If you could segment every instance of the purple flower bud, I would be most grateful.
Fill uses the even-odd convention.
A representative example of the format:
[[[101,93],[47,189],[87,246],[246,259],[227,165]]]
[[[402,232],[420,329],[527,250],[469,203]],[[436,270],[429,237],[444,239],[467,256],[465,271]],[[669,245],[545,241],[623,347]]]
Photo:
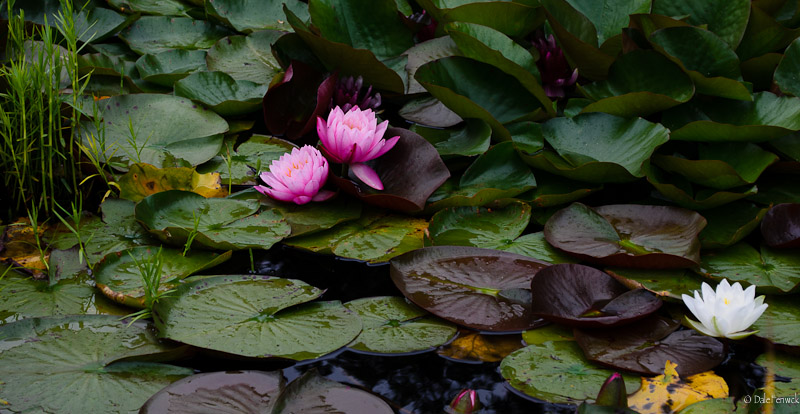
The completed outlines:
[[[552,34],[534,39],[533,43],[539,52],[540,57],[537,62],[537,66],[541,74],[542,84],[546,94],[552,98],[559,98],[565,96],[564,88],[573,84],[577,81],[578,73],[578,69],[571,70],[561,48],[557,45]]]
[[[357,78],[349,77],[339,79],[335,93],[331,100],[331,108],[338,106],[345,112],[347,112],[354,107],[358,107],[363,110],[370,109],[377,110],[381,103],[381,98],[379,93],[372,94],[372,85],[368,86],[367,90],[362,92],[363,84],[363,79],[360,75]]]

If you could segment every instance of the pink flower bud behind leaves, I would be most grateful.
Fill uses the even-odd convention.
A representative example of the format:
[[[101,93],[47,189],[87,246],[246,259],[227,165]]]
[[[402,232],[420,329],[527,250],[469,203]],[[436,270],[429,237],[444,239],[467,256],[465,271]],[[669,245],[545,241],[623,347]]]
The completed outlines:
[[[453,414],[472,414],[478,412],[480,403],[479,402],[476,391],[471,389],[464,389],[453,399],[449,406],[449,412]]]
[[[272,162],[269,171],[260,174],[260,178],[267,186],[259,185],[253,187],[258,191],[275,199],[283,201],[290,201],[299,205],[314,201],[324,201],[334,195],[332,191],[321,190],[327,179],[329,169],[327,161],[318,150],[307,145],[301,148],[295,148],[289,153],[282,155],[279,159]]]

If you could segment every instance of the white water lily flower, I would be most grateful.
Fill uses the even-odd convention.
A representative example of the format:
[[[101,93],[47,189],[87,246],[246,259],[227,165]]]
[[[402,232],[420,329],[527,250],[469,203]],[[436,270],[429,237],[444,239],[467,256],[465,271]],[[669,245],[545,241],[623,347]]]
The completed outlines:
[[[758,331],[744,331],[749,327],[763,314],[768,305],[763,303],[764,295],[755,298],[755,288],[754,284],[743,290],[739,281],[731,285],[724,278],[715,291],[706,283],[702,283],[702,297],[698,291],[694,291],[694,298],[683,293],[682,298],[685,304],[699,322],[686,318],[687,322],[696,330],[706,335],[734,339],[741,339],[757,332]]]

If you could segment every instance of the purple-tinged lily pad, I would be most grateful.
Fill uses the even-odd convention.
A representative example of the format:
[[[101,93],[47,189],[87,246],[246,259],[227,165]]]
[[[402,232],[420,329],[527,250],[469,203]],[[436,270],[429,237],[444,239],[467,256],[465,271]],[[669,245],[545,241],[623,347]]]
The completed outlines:
[[[706,224],[706,220],[695,212],[679,208],[666,206],[630,205],[608,205],[594,209],[579,203],[574,203],[568,207],[558,211],[545,224],[545,234],[547,241],[555,247],[579,258],[604,265],[614,266],[658,269],[692,267],[700,262],[700,243],[697,236]]]
[[[767,212],[761,224],[761,231],[765,242],[768,246],[781,248],[800,247],[800,203],[786,203],[774,206]]]
[[[532,304],[532,313],[547,320],[572,326],[589,328],[619,326],[641,319],[661,308],[662,302],[655,294],[643,289],[629,290],[606,273],[591,267],[575,264],[557,264],[549,267],[537,273],[531,282]]]
[[[684,377],[712,369],[725,359],[724,345],[715,338],[702,335],[693,330],[675,331],[681,326],[678,321],[657,316],[653,316],[630,325],[608,330],[575,330],[575,339],[588,359],[602,365],[635,372],[645,375],[656,375],[663,373],[665,362],[670,361],[678,365],[679,374]]]
[[[530,281],[537,272],[546,267],[547,263],[512,253],[472,247],[436,246],[413,251],[391,260],[391,278],[404,295],[417,305],[442,318],[469,328],[498,332],[516,331],[530,329],[542,324],[541,320],[534,317],[530,307]]]
[[[367,164],[376,171],[384,185],[384,190],[379,191],[347,178],[330,175],[330,180],[346,192],[354,195],[367,203],[393,210],[405,212],[414,212],[422,210],[430,195],[449,178],[450,174],[434,146],[419,135],[406,129],[396,128],[388,128],[384,137],[401,136],[398,142],[389,152]]]

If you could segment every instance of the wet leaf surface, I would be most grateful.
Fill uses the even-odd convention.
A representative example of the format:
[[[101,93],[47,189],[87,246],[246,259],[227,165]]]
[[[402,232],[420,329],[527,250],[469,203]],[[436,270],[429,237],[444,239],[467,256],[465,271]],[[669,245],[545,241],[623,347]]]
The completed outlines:
[[[654,414],[666,412],[676,412],[699,401],[716,398],[726,397],[728,393],[728,387],[724,379],[710,371],[690,376],[684,379],[679,377],[675,370],[676,364],[667,361],[664,370],[664,374],[651,378],[642,378],[641,389],[628,398],[630,408],[641,413]]]
[[[432,313],[457,324],[475,329],[497,332],[515,331],[533,328],[542,322],[532,316],[529,302],[515,298],[515,294],[524,294],[529,287],[531,278],[547,264],[522,256],[505,252],[471,247],[435,246],[414,251],[391,261],[391,277],[397,287],[414,303]]]
[[[556,322],[576,327],[595,328],[624,325],[643,318],[659,309],[662,302],[657,296],[643,289],[629,290],[610,276],[596,269],[586,266],[574,264],[557,264],[540,271],[532,278],[531,291],[533,297],[532,311],[534,315]]]
[[[218,155],[207,162],[197,167],[197,171],[201,173],[210,173],[215,172],[219,174],[222,184],[247,185],[257,185],[256,173],[253,169],[267,172],[272,162],[297,147],[290,142],[269,136],[255,134],[234,148],[234,142],[226,140]]]
[[[774,375],[792,379],[790,382],[784,382],[776,381],[773,383],[774,387],[772,394],[766,396],[779,397],[791,397],[800,392],[800,387],[798,379],[800,379],[800,358],[782,353],[777,353],[773,354],[763,354],[757,357],[755,361],[758,364],[768,369]]]
[[[458,336],[450,343],[438,349],[436,353],[446,358],[469,362],[500,362],[511,353],[524,346],[518,335],[487,335],[467,330],[460,330]]]
[[[209,48],[219,39],[231,33],[225,28],[203,20],[196,20],[186,17],[152,16],[145,16],[140,18],[118,36],[128,44],[130,48],[140,54],[153,54],[172,49],[192,50]]]
[[[181,167],[158,168],[148,164],[133,164],[126,174],[119,179],[120,197],[135,202],[140,201],[149,195],[168,190],[179,190],[192,191],[205,197],[223,197],[228,194],[222,187],[221,179],[218,173],[199,174],[193,169]]]
[[[752,330],[758,330],[756,336],[770,341],[776,344],[780,344],[795,347],[800,346],[800,304],[798,304],[797,297],[792,295],[788,296],[768,295],[763,303],[769,304],[767,308],[760,318],[753,324]]]
[[[723,250],[707,252],[703,256],[701,266],[697,271],[700,275],[717,280],[725,278],[731,281],[739,281],[756,285],[758,290],[769,293],[785,293],[795,291],[800,283],[800,258],[793,250],[781,250],[762,246],[760,252],[745,242],[741,242]]]
[[[605,271],[621,283],[630,289],[636,289],[643,288],[665,299],[671,299],[680,302],[682,294],[690,294],[695,290],[700,290],[703,280],[692,272],[688,270],[681,269],[677,270],[662,270],[617,268],[606,268]]]
[[[304,413],[335,413],[366,412],[378,414],[390,414],[394,412],[390,406],[380,398],[365,391],[323,378],[312,370],[289,384],[277,400],[272,413],[277,414]]]
[[[738,201],[725,206],[703,211],[702,216],[707,219],[708,224],[699,235],[702,247],[711,249],[728,247],[740,241],[758,227],[769,208],[756,206],[755,204],[743,201]]]

